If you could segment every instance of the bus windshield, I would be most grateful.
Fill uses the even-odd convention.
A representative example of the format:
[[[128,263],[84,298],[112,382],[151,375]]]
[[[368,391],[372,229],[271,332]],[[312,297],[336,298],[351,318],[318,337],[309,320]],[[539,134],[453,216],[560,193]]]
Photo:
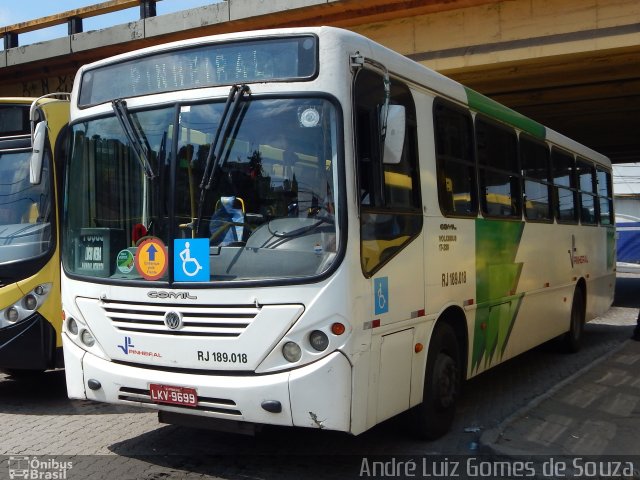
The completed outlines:
[[[47,252],[50,248],[52,239],[51,224],[52,206],[49,156],[45,154],[41,179],[39,184],[33,186],[30,182],[30,167],[31,149],[0,151],[0,264],[31,259]]]
[[[134,151],[135,146],[116,115],[94,119],[72,125],[72,153],[69,158],[65,223],[64,267],[71,274],[131,281],[212,282],[291,279],[321,275],[333,264],[339,244],[336,206],[337,166],[337,110],[331,102],[322,98],[253,98],[246,94],[233,112],[225,114],[225,101],[191,104],[181,104],[145,109],[128,109],[125,113],[146,153],[147,172]]]

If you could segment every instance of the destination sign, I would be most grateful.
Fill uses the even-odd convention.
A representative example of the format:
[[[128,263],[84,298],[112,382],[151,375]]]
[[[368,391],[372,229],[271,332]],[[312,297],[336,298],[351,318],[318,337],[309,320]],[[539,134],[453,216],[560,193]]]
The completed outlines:
[[[282,38],[265,38],[180,48],[154,53],[113,64],[101,66],[85,71],[82,76],[78,106],[85,107],[119,99],[165,92],[230,84],[313,78],[317,72],[317,40],[315,36],[302,35]]]
[[[5,104],[0,106],[0,136],[5,136],[27,134],[31,134],[29,119],[29,114],[30,104]]]

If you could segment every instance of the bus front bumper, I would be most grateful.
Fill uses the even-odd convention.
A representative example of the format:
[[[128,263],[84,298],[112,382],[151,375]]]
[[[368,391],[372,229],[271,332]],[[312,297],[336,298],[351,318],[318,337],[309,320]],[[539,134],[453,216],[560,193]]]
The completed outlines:
[[[0,369],[15,370],[45,370],[55,367],[55,330],[47,320],[39,314],[36,313],[30,317],[13,325],[0,329]]]
[[[71,341],[63,333],[63,339],[68,397],[120,404],[135,405],[170,412],[208,417],[236,422],[317,428],[344,431],[350,431],[351,389],[351,364],[341,352],[334,352],[316,362],[285,372],[261,375],[234,375],[231,371],[223,375],[174,372],[165,370],[157,370],[147,366],[135,366],[113,363],[86,352]],[[198,397],[198,407],[190,407],[153,403],[150,394],[150,383],[176,387],[196,388]],[[280,405],[280,411],[275,411],[273,405]]]

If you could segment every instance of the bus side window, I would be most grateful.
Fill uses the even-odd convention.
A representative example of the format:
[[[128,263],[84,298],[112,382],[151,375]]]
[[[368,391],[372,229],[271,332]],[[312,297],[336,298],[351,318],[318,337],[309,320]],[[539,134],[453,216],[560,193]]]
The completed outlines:
[[[567,152],[562,151],[554,147],[552,150],[553,177],[555,189],[556,203],[556,216],[558,221],[564,223],[577,223],[577,193],[575,173],[575,161],[572,155]]]
[[[521,133],[519,141],[520,155],[523,178],[525,209],[525,216],[528,221],[544,221],[549,222],[553,220],[552,200],[552,187],[550,175],[550,153],[549,148],[544,142],[538,141],[527,135]]]
[[[518,165],[517,138],[515,131],[511,128],[505,127],[478,115],[476,119],[476,142],[480,188],[480,202],[483,215],[488,217],[509,218],[519,219],[522,215],[522,198],[520,174],[520,169]]]
[[[383,146],[380,135],[380,110],[384,101],[383,78],[379,73],[363,68],[357,75],[355,82],[355,116],[357,172],[359,185],[358,201],[360,206],[361,238],[361,263],[364,274],[370,276],[414,238],[422,230],[422,213],[417,153],[417,131],[415,107],[411,93],[406,85],[392,79],[390,104],[404,106],[406,123],[404,142],[398,162],[384,163],[382,157]]]
[[[375,185],[379,182],[380,172],[374,170],[373,153],[374,146],[371,135],[377,128],[377,123],[372,123],[373,121],[368,110],[362,108],[356,113],[357,117],[356,121],[358,133],[358,164],[359,186],[360,193],[359,198],[362,205],[374,205],[380,202],[376,195],[376,190]]]
[[[596,183],[595,170],[595,166],[584,159],[578,158],[577,163],[578,184],[580,191],[580,220],[582,224],[589,225],[597,225],[597,219]]]
[[[449,216],[477,216],[477,192],[473,143],[473,133],[471,115],[467,110],[449,104],[441,99],[437,99],[434,104],[434,123],[439,202],[442,213]]]
[[[598,199],[600,222],[601,225],[611,225],[613,216],[613,204],[612,181],[611,173],[604,170],[598,167],[596,172],[597,184]]]

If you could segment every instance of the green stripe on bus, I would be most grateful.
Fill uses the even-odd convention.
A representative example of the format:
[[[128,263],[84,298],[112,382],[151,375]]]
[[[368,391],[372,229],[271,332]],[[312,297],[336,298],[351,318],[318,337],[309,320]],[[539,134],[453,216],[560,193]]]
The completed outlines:
[[[523,264],[515,261],[525,225],[524,222],[510,222],[497,220],[479,219],[476,222],[476,298],[478,305],[475,319],[472,358],[472,368],[477,371],[483,363],[485,369],[502,360],[524,293],[516,294]]]
[[[545,139],[546,131],[545,127],[541,124],[491,99],[469,88],[465,87],[469,107],[472,109],[491,117],[516,127],[540,139]]]

